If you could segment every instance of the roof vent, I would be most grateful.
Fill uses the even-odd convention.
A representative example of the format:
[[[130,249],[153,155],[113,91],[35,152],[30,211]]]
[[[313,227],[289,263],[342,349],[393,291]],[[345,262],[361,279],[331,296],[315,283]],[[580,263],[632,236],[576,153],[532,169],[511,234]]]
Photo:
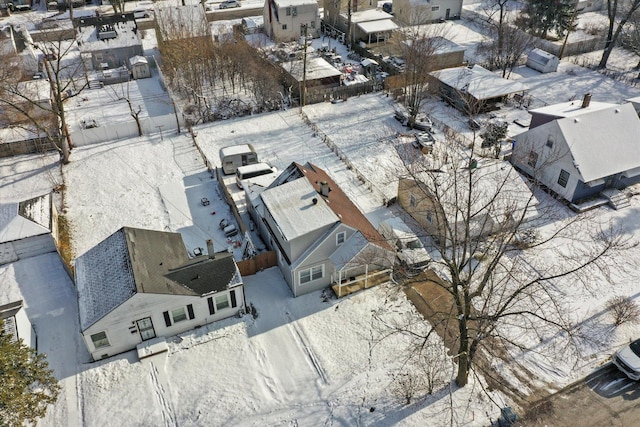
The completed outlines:
[[[319,193],[324,197],[328,197],[331,190],[331,189],[326,181],[322,181],[321,183],[320,181],[320,188]]]
[[[578,123],[580,120],[578,118],[574,118],[574,123]]]
[[[585,108],[589,107],[591,98],[593,96],[589,93],[588,93],[584,95],[583,100],[581,107],[581,108]]]
[[[618,108],[617,108],[614,110],[617,115],[618,112],[619,114],[621,110]]]

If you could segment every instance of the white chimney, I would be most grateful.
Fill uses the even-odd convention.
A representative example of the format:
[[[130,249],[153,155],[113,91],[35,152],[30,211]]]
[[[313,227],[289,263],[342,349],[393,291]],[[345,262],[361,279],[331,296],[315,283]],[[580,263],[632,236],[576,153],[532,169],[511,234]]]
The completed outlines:
[[[322,181],[320,184],[320,188],[319,193],[324,197],[328,197],[331,190],[331,189],[326,181]]]
[[[591,98],[593,96],[589,93],[588,93],[584,95],[583,100],[581,107],[581,108],[585,108],[589,107]]]
[[[207,245],[208,258],[209,257],[211,259],[215,258],[213,242],[212,239],[208,239],[206,243]]]

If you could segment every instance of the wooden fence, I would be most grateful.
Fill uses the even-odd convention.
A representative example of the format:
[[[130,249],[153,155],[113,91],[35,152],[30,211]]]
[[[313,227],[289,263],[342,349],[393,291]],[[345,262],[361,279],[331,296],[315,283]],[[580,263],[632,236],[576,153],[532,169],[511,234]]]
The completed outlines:
[[[238,261],[237,264],[239,270],[242,276],[253,275],[260,271],[277,265],[276,255],[275,251],[269,251],[261,253],[250,259]]]

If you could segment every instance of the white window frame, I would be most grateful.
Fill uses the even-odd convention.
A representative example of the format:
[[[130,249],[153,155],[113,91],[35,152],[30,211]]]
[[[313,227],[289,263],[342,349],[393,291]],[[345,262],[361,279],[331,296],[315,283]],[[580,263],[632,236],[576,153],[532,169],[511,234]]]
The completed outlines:
[[[286,6],[285,11],[286,16],[291,16],[292,12],[292,11],[291,7],[287,7]]]
[[[557,182],[561,187],[566,188],[570,178],[570,173],[567,171],[561,168],[560,173]],[[566,176],[566,179],[562,178]]]
[[[340,232],[336,234],[336,245],[342,245],[346,240],[346,232]]]
[[[305,270],[301,270],[299,273],[299,281],[300,285],[306,284],[324,278],[324,264],[316,266],[312,267]],[[308,279],[303,280],[303,273],[306,278],[308,272]],[[320,270],[318,277],[318,270]]]
[[[92,342],[94,347],[96,350],[102,348],[110,347],[111,346],[110,341],[107,334],[106,335],[106,331],[101,331],[90,335],[90,338]],[[104,334],[104,338],[97,340],[94,339],[95,336],[100,334]],[[101,341],[106,341],[106,344],[98,345],[95,343]]]
[[[434,12],[438,11],[440,10],[440,6],[438,5],[434,6],[432,6],[431,11]]]
[[[282,30],[287,30],[287,24],[282,24]]]
[[[187,312],[186,307],[179,307],[179,308],[171,310],[170,311],[171,318],[172,320],[172,324],[178,323],[180,322],[189,320],[189,318]],[[180,316],[179,315],[176,321],[176,316],[174,313],[178,311],[182,309],[182,314],[184,315],[184,319]]]
[[[527,161],[528,166],[534,168],[537,166],[538,160],[538,153],[533,150],[531,150]]]
[[[216,296],[214,298],[214,303],[216,311],[216,313],[221,310],[232,307],[231,306],[231,302],[230,301],[229,296],[226,292],[225,294]],[[222,300],[223,297],[225,300],[223,303]]]

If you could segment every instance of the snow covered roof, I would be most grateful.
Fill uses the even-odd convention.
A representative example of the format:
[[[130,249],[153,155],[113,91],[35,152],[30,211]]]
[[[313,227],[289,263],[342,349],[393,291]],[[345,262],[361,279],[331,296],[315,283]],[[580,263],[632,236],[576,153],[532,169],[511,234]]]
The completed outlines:
[[[584,108],[582,106],[582,100],[576,100],[547,106],[529,110],[532,115],[539,114],[561,118],[577,116],[596,111],[604,110],[619,105],[615,104],[590,101],[588,107]]]
[[[361,30],[367,34],[386,31],[391,31],[400,28],[390,19],[382,19],[378,20],[358,23],[357,25]]]
[[[41,196],[17,203],[3,204],[0,205],[0,243],[23,239],[34,236],[50,233],[51,229],[51,197],[49,193]]]
[[[173,295],[204,295],[242,284],[241,278],[233,258],[225,254],[216,254],[215,259],[203,258],[189,259],[181,235],[174,233],[123,227],[76,259],[75,268],[76,281],[79,303],[81,329],[85,330],[93,324],[137,293],[147,293]]]
[[[35,102],[45,102],[51,100],[51,87],[50,82],[46,79],[41,79],[39,80],[29,80],[17,83],[17,91],[22,95]]]
[[[142,41],[132,12],[118,15],[105,15],[97,17],[88,17],[74,18],[76,30],[76,40],[79,46],[80,52],[89,52],[133,46],[142,46]]]
[[[567,143],[576,167],[581,173],[583,181],[587,182],[640,167],[640,119],[631,103],[620,105],[615,105],[608,108],[591,111],[556,120]]]
[[[315,0],[276,0],[276,2],[279,8],[294,6],[309,5],[313,5],[318,6],[318,2]]]
[[[393,16],[381,10],[373,9],[368,9],[360,11],[353,12],[351,17],[351,21],[353,24],[357,24],[365,22],[380,20],[389,20],[393,19]],[[346,20],[347,18],[346,11],[340,14]]]
[[[339,217],[332,211],[324,200],[306,179],[297,179],[268,189],[261,194],[261,198],[280,230],[285,239],[289,241],[340,221]]]
[[[362,252],[369,243],[367,239],[358,230],[332,254],[328,257],[337,270],[341,270],[351,262],[358,254]]]
[[[148,64],[148,60],[145,57],[138,55],[135,56],[129,59],[130,65],[132,66],[138,64]]]
[[[318,57],[308,58],[307,57],[306,76],[307,81],[341,76],[342,73],[323,58]],[[287,71],[299,82],[303,82],[303,77],[304,65],[302,60],[295,60],[297,61],[285,62],[282,63],[282,67]]]
[[[463,67],[459,67],[441,70],[430,73],[443,83],[447,85],[470,95],[479,100],[489,99],[507,95],[528,90],[528,87],[517,81],[505,79],[478,65],[474,65],[473,68]]]
[[[556,57],[554,55],[543,50],[538,48],[535,48],[529,53],[527,59],[536,62],[540,64],[545,65],[551,60]]]

